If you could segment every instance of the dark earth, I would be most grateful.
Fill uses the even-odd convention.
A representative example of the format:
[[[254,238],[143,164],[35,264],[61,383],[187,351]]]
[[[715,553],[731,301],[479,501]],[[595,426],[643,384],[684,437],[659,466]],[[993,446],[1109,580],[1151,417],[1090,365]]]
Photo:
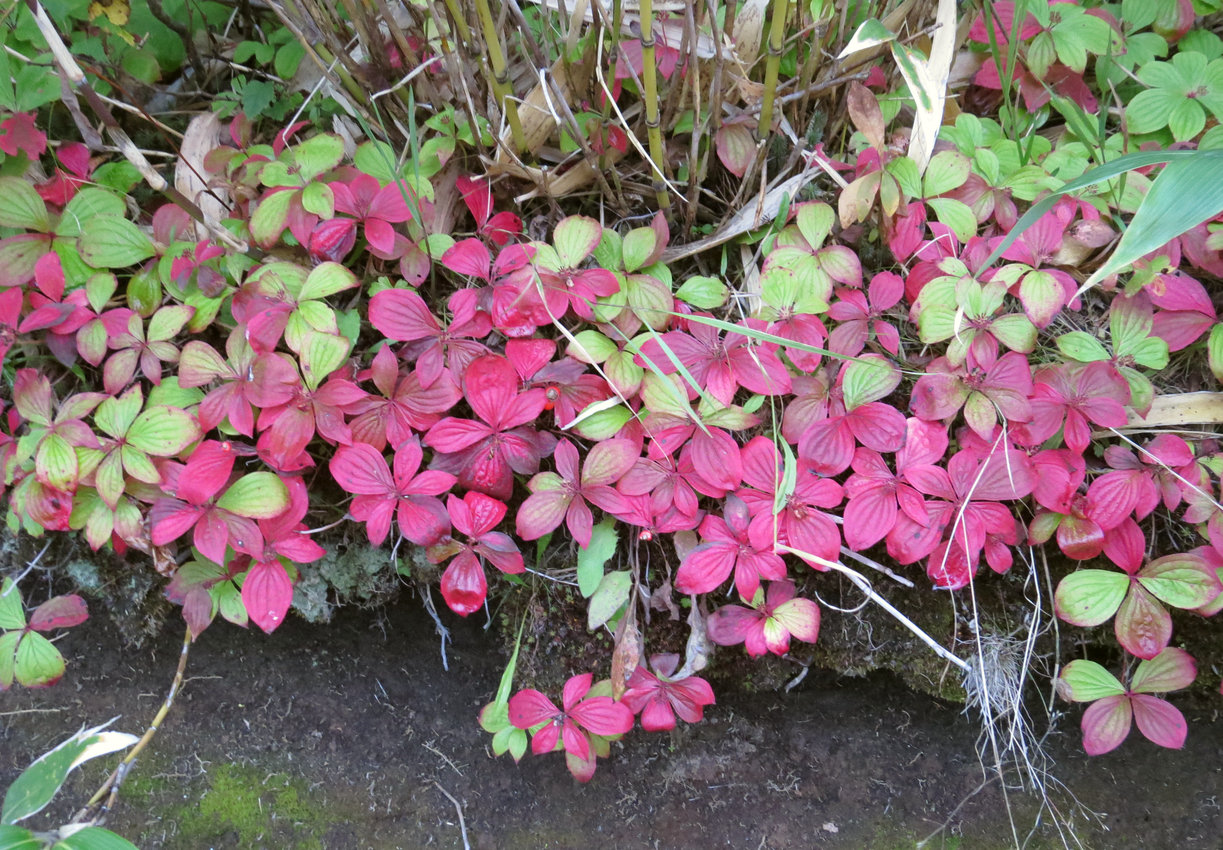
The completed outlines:
[[[852,679],[814,671],[789,692],[715,684],[719,698],[702,723],[674,735],[635,732],[614,747],[588,786],[571,779],[560,756],[493,759],[475,716],[495,691],[504,666],[503,643],[482,629],[483,621],[453,622],[448,671],[443,670],[436,632],[417,600],[406,598],[380,611],[345,610],[324,627],[293,618],[270,637],[217,622],[192,649],[184,688],[158,736],[134,768],[106,824],[144,848],[464,848],[708,848],[838,848],[963,847],[1219,848],[1223,839],[1223,724],[1208,707],[1188,710],[1190,734],[1184,751],[1164,751],[1133,735],[1118,751],[1091,760],[1080,751],[1077,708],[1072,708],[1045,743],[1053,765],[1048,787],[1057,818],[1030,793],[988,782],[976,752],[980,723],[960,706],[913,692],[889,674]],[[96,725],[118,715],[113,728],[140,734],[160,706],[174,673],[183,636],[177,618],[142,649],[127,649],[105,616],[96,616],[58,642],[70,664],[64,680],[51,689],[0,694],[0,787],[7,787],[23,766],[83,725]],[[110,767],[92,762],[76,772],[49,816],[63,816],[82,805]]]

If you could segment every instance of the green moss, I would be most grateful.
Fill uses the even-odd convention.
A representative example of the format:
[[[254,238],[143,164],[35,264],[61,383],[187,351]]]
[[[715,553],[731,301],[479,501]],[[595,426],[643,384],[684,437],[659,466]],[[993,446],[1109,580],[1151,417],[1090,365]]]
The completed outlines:
[[[159,813],[161,821],[175,825],[175,846],[192,847],[224,846],[235,847],[278,846],[322,850],[327,829],[334,815],[309,793],[303,781],[281,774],[269,774],[262,768],[251,766],[221,765],[208,769],[206,789],[198,799],[189,792],[185,800],[164,794],[165,780],[136,774],[124,784],[124,795],[132,807],[150,806]]]

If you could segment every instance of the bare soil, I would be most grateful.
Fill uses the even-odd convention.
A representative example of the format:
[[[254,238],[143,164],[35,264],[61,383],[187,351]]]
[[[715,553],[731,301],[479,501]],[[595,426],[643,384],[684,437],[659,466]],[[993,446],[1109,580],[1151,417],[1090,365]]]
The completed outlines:
[[[930,847],[1002,848],[1026,841],[1029,847],[1162,848],[1218,848],[1223,829],[1223,724],[1207,711],[1189,711],[1190,739],[1182,752],[1164,751],[1134,736],[1116,753],[1089,760],[1079,748],[1076,712],[1064,718],[1049,743],[1055,775],[1067,788],[1052,799],[1075,836],[1063,834],[1031,795],[987,782],[975,749],[980,724],[956,705],[913,692],[889,674],[852,679],[814,671],[790,692],[762,692],[721,683],[705,723],[670,736],[635,732],[618,744],[587,786],[570,779],[560,756],[493,759],[475,717],[495,691],[504,663],[499,642],[474,621],[445,620],[454,632],[445,672],[434,627],[417,601],[406,599],[378,612],[344,611],[327,627],[291,620],[269,638],[218,623],[192,649],[187,684],[157,738],[126,783],[107,824],[144,848],[462,848],[641,848],[900,848],[932,835]],[[156,712],[171,681],[182,641],[177,620],[142,650],[125,650],[113,626],[97,616],[59,642],[71,665],[64,681],[49,690],[0,694],[0,787],[6,786],[29,761],[84,724],[97,724],[118,715],[114,728],[139,733]],[[104,765],[87,765],[67,788],[53,816],[79,806],[104,777]]]

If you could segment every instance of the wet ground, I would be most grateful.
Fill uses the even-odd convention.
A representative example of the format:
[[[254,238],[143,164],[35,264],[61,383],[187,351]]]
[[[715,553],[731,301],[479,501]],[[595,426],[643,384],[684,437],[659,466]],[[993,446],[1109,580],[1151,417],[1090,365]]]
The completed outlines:
[[[927,847],[1002,848],[1026,841],[1029,847],[1218,848],[1223,834],[1223,725],[1207,708],[1191,712],[1188,747],[1171,753],[1133,737],[1116,753],[1090,760],[1080,750],[1075,709],[1046,742],[1060,790],[1050,784],[1057,818],[1030,794],[988,782],[976,754],[979,723],[957,706],[914,693],[888,674],[853,680],[814,671],[787,694],[721,686],[704,723],[675,735],[635,732],[617,745],[587,786],[572,781],[560,756],[493,759],[475,715],[494,693],[504,664],[499,645],[475,623],[455,623],[445,672],[432,623],[416,601],[405,599],[380,612],[346,611],[327,627],[291,620],[269,638],[221,623],[210,628],[191,652],[185,687],[159,735],[128,781],[107,824],[144,848],[224,848],[588,848],[901,848],[930,837]],[[159,707],[173,676],[182,637],[177,620],[143,650],[125,650],[106,618],[96,617],[59,641],[70,665],[64,681],[49,690],[0,694],[0,786],[6,786],[24,765],[81,726],[119,716],[114,728],[140,733]],[[58,812],[78,807],[104,777],[104,766],[89,765],[69,784]]]

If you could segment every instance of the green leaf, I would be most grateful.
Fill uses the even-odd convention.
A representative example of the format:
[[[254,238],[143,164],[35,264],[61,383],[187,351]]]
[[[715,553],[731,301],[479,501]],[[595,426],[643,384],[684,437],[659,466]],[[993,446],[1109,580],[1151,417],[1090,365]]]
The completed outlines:
[[[310,182],[302,191],[301,198],[302,207],[308,212],[312,213],[324,219],[330,219],[334,217],[334,195],[330,187],[325,182]]]
[[[13,630],[25,628],[26,622],[21,595],[12,579],[6,576],[0,586],[0,629]]]
[[[289,501],[288,492],[283,482],[273,472],[261,471],[247,474],[233,483],[216,503],[217,507],[238,515],[254,519],[270,519],[283,512]]]
[[[35,458],[38,479],[60,490],[71,490],[76,488],[79,467],[74,447],[58,433],[48,433],[39,445]]]
[[[605,335],[596,330],[588,329],[579,332],[573,336],[566,350],[567,355],[586,364],[602,363],[619,350],[617,346]]]
[[[0,825],[0,850],[42,850],[45,846],[43,841],[35,837],[34,833],[20,827],[9,825]],[[7,75],[7,71],[0,64],[0,73]],[[5,55],[0,52],[0,56]]]
[[[1087,627],[1099,625],[1107,621],[1116,613],[1130,586],[1130,576],[1120,572],[1088,569],[1084,569],[1066,576],[1059,585],[1055,594],[1055,608],[1059,617],[1072,625]]]
[[[855,53],[893,41],[897,37],[879,20],[875,18],[869,18],[859,26],[849,41],[837,57],[839,61]]]
[[[1223,323],[1213,325],[1208,338],[1207,347],[1209,367],[1216,380],[1223,382]]]
[[[1126,154],[1090,170],[1079,177],[1069,181],[1033,206],[1019,219],[1009,233],[994,249],[980,267],[987,268],[995,263],[1008,248],[1034,223],[1038,220],[1056,204],[1062,195],[1092,187],[1128,171],[1147,166],[1176,161],[1186,161],[1191,158],[1212,158],[1216,168],[1223,162],[1223,151],[1181,151],[1141,152]],[[1185,230],[1181,230],[1158,242],[1151,250],[1157,249]],[[1097,282],[1093,280],[1085,284],[1084,289]],[[1213,213],[1199,220],[1203,221],[1213,217]],[[1223,209],[1223,200],[1219,200],[1220,209]],[[1139,252],[1138,258],[1148,251]]]
[[[50,220],[45,203],[30,184],[24,179],[16,177],[0,177],[0,226],[11,227],[45,233],[50,230]]]
[[[571,422],[562,427],[566,430],[571,428],[584,438],[597,441],[613,437],[632,418],[633,413],[614,397],[603,401],[593,403],[586,408]]]
[[[899,384],[902,377],[898,368],[888,361],[868,355],[847,365],[843,374],[842,389],[846,411],[850,411],[864,404],[886,398]]]
[[[154,406],[145,410],[135,419],[127,433],[127,443],[136,450],[158,457],[171,457],[177,455],[201,436],[199,425],[194,416],[182,409],[166,406]]]
[[[580,590],[584,598],[589,598],[598,590],[603,578],[605,565],[615,554],[618,544],[618,534],[615,520],[609,517],[593,527],[589,546],[578,550],[577,559],[577,579]]]
[[[127,748],[136,743],[139,738],[129,734],[104,730],[104,725],[79,732],[39,758],[19,776],[8,789],[0,816],[0,824],[14,824],[41,811],[60,789],[71,770],[89,760]]]
[[[1101,698],[1125,693],[1125,688],[1113,674],[1096,662],[1083,659],[1076,659],[1065,666],[1059,676],[1058,691],[1074,702],[1091,702]]]
[[[97,268],[125,268],[147,260],[157,252],[150,238],[134,224],[125,218],[117,216],[98,216],[89,221],[79,238],[79,248],[82,258],[90,265]]]
[[[976,235],[978,223],[975,214],[967,204],[952,198],[930,198],[925,202],[935,213],[939,221],[949,227],[960,241],[965,242]]]
[[[40,687],[53,684],[61,678],[65,670],[65,661],[58,649],[46,637],[36,632],[30,631],[25,633],[17,647],[14,663],[15,677],[18,683],[26,687]]]
[[[931,158],[923,179],[924,196],[928,198],[951,191],[963,185],[971,172],[972,164],[968,158],[958,151],[942,151]]]
[[[801,205],[796,215],[796,225],[804,239],[812,249],[819,249],[827,238],[835,222],[835,213],[829,204],[818,202],[814,202]]]
[[[15,676],[15,656],[18,645],[25,633],[21,631],[11,631],[0,635],[0,693],[8,689],[13,683]]]
[[[308,184],[320,175],[337,167],[343,157],[343,143],[339,136],[332,134],[318,134],[292,148],[293,157],[303,184]]]
[[[1057,338],[1057,347],[1062,354],[1069,358],[1079,362],[1085,363],[1110,359],[1110,354],[1103,344],[1093,336],[1083,331],[1071,331]]]
[[[356,276],[348,269],[338,263],[332,262],[324,262],[312,270],[306,279],[298,295],[298,301],[322,299],[334,294],[356,287],[359,283]]]
[[[714,277],[700,276],[693,276],[684,282],[676,292],[676,297],[698,309],[707,310],[714,310],[724,306],[729,295],[729,289],[722,281]]]
[[[1141,661],[1135,671],[1131,681],[1131,690],[1136,693],[1163,693],[1188,687],[1196,677],[1196,667],[1191,656],[1182,649],[1169,647],[1160,652],[1155,658]]]
[[[291,191],[280,191],[262,196],[250,220],[251,233],[257,244],[265,248],[272,247],[286,227],[290,205],[295,193]]]
[[[1138,574],[1138,582],[1158,599],[1171,606],[1184,609],[1193,609],[1201,607],[1214,600],[1219,591],[1218,581],[1204,561],[1194,555],[1182,554],[1167,556],[1152,562]]]
[[[143,395],[139,384],[135,384],[120,396],[108,398],[99,404],[94,415],[95,425],[112,438],[120,439],[125,435],[143,406]]]
[[[588,629],[593,630],[606,624],[628,600],[632,584],[632,574],[627,571],[614,571],[603,576],[596,591],[591,595],[588,614]]]
[[[652,228],[644,227],[631,230],[623,239],[622,250],[622,259],[625,271],[630,273],[636,271],[645,265],[656,248],[658,235]]]
[[[101,827],[91,826],[80,830],[54,844],[50,850],[139,850],[136,846],[127,840],[113,832]]]
[[[306,336],[300,355],[303,378],[308,388],[313,391],[321,384],[323,380],[342,365],[347,358],[351,348],[351,343],[346,337],[331,333],[309,332]]]

